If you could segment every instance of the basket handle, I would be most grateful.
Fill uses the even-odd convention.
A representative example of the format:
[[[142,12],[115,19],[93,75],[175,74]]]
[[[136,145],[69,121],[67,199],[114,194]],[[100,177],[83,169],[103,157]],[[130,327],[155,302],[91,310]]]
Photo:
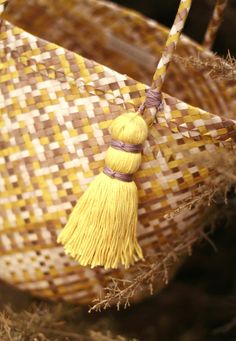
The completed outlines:
[[[181,0],[179,6],[173,25],[169,32],[167,40],[165,46],[153,77],[152,84],[146,94],[146,98],[138,110],[141,115],[144,115],[145,109],[151,108],[155,108],[155,115],[153,117],[155,120],[156,113],[162,109],[162,97],[161,92],[167,71],[167,69],[172,59],[187,18],[192,4],[192,0]]]
[[[223,20],[224,12],[228,3],[228,0],[217,0],[216,3],[214,10],[206,31],[203,41],[203,47],[208,50],[212,50],[211,49],[214,43],[216,36],[217,33]]]
[[[151,88],[156,90],[157,92],[161,92],[162,87],[166,76],[167,69],[173,57],[175,51],[178,44],[179,39],[183,29],[190,10],[192,4],[192,0],[181,0],[174,22],[171,29],[170,29],[168,37],[161,57],[158,63],[156,70],[154,74]]]

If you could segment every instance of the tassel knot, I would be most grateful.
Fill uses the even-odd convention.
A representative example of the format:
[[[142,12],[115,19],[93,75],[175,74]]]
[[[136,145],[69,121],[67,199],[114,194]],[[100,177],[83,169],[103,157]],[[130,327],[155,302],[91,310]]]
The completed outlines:
[[[104,173],[112,178],[120,180],[125,182],[129,182],[133,181],[133,175],[131,174],[126,174],[115,171],[111,169],[107,166],[105,166],[103,171]]]
[[[162,108],[162,94],[156,90],[151,88],[149,88],[146,94],[146,98],[144,102],[140,107],[139,110],[140,114],[142,114],[146,108],[150,108],[154,107],[158,110],[161,110]]]

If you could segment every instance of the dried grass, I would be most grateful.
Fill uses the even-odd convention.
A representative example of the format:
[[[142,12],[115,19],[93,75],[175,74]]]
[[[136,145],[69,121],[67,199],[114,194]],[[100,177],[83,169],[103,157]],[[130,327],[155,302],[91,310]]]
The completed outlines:
[[[236,80],[236,60],[229,51],[225,59],[217,55],[216,54],[214,59],[206,53],[199,54],[196,56],[185,57],[185,58],[175,55],[174,59],[183,63],[187,68],[194,69],[207,73],[211,78],[215,79],[230,80],[228,81]]]
[[[41,305],[37,306],[35,305],[28,309],[18,313],[12,310],[10,306],[5,307],[4,311],[0,313],[0,341],[68,341],[72,340],[83,341],[129,341],[124,337],[120,335],[116,336],[109,331],[98,331],[90,330],[86,331],[81,327],[82,331],[79,333],[75,331],[76,329],[73,323],[68,323],[68,320],[73,319],[74,316],[80,316],[81,311],[78,309],[66,308],[66,306],[61,304],[53,305]]]
[[[118,335],[119,336],[114,336],[114,334],[113,334],[109,331],[104,334],[100,332],[96,331],[90,331],[90,333],[91,341],[98,341],[96,340],[103,341],[128,341],[128,339],[122,336]],[[129,341],[139,341],[136,339],[129,339]]]
[[[164,284],[168,284],[169,280],[169,273],[174,263],[181,260],[184,253],[188,252],[190,255],[192,246],[200,237],[196,231],[194,231],[185,242],[180,241],[175,243],[178,244],[171,251],[164,253],[159,253],[154,256],[147,258],[146,262],[138,265],[136,269],[137,273],[135,278],[132,280],[125,280],[112,278],[112,286],[105,288],[105,295],[94,300],[94,304],[88,312],[105,310],[113,305],[116,305],[118,311],[121,307],[126,308],[130,306],[130,302],[137,293],[148,291],[152,296],[155,286],[155,291]]]
[[[105,294],[94,301],[94,305],[90,308],[89,312],[105,310],[115,304],[118,310],[122,307],[127,308],[130,304],[133,297],[138,293],[149,290],[152,295],[154,286],[158,287],[168,283],[170,270],[176,262],[182,259],[183,255],[191,254],[192,246],[201,239],[207,240],[215,250],[216,248],[208,236],[214,229],[215,224],[222,212],[227,212],[224,206],[228,204],[229,196],[235,195],[236,175],[236,155],[235,151],[229,150],[222,152],[218,152],[214,154],[210,154],[206,153],[201,159],[196,160],[199,164],[204,165],[215,171],[215,176],[210,177],[208,187],[194,195],[192,199],[185,202],[176,210],[170,213],[168,217],[178,214],[184,209],[191,209],[194,207],[203,205],[207,202],[209,209],[206,216],[204,224],[198,229],[193,231],[189,231],[188,235],[180,236],[179,240],[175,241],[175,245],[169,250],[158,254],[151,258],[148,258],[145,263],[137,265],[137,276],[132,280],[123,280],[112,278],[112,283],[109,287],[105,288]],[[208,227],[207,233],[203,230]]]

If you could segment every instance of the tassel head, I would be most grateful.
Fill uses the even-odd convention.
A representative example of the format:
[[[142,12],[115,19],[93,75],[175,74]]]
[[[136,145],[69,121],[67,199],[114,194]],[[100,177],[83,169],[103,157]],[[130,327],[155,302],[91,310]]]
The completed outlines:
[[[86,191],[80,198],[73,210],[67,224],[61,232],[57,240],[64,245],[65,252],[77,260],[81,265],[94,267],[97,266],[103,266],[106,268],[116,268],[123,265],[127,268],[135,262],[143,258],[142,251],[137,241],[136,234],[138,202],[138,194],[136,185],[131,176],[137,171],[140,166],[141,160],[141,151],[142,145],[147,138],[148,130],[147,124],[141,116],[137,113],[132,112],[121,115],[114,120],[110,128],[112,140],[111,146],[108,148],[105,159],[105,167],[103,172],[97,176]]]

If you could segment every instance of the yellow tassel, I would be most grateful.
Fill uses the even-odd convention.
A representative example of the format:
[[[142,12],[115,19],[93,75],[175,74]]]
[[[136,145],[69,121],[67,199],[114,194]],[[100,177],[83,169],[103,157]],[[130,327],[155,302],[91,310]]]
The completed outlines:
[[[82,265],[91,267],[100,266],[107,268],[116,268],[122,264],[127,268],[135,262],[143,258],[142,251],[137,241],[136,235],[138,200],[137,188],[134,181],[126,182],[109,176],[104,173],[100,173],[94,180],[75,206],[67,224],[58,237],[58,241],[64,245],[65,252],[70,255]],[[137,113],[127,113],[116,118],[112,124],[111,131],[112,139],[120,141],[129,144],[143,144],[147,137],[148,131],[147,125],[143,118]],[[105,162],[108,167],[114,171],[126,174],[134,174],[138,169],[141,162],[141,153],[128,152],[116,149],[110,145],[106,154]]]

